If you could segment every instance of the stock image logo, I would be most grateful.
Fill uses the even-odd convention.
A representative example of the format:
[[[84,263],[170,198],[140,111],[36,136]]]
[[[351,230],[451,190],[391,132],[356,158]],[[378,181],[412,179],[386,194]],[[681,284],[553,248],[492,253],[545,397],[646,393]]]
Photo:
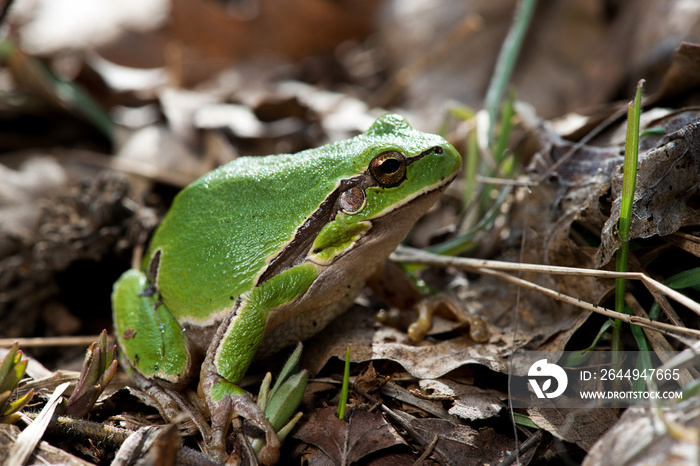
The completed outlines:
[[[529,383],[538,398],[556,398],[563,394],[567,387],[568,383],[568,378],[566,372],[558,364],[548,363],[546,359],[541,359],[532,364],[528,371]],[[551,391],[553,379],[557,382],[556,389]],[[542,385],[538,382],[542,379]]]
[[[514,353],[510,361],[512,374],[510,390],[512,407],[520,408],[543,407],[572,408],[617,408],[645,402],[661,404],[668,400],[673,401],[683,399],[681,379],[684,369],[662,362],[671,360],[681,354],[677,352],[668,352],[663,355],[657,354],[651,361],[648,352],[621,352],[613,362],[613,351],[560,352],[520,351]],[[700,358],[696,358],[694,370],[700,370]],[[639,369],[642,356],[648,367]]]

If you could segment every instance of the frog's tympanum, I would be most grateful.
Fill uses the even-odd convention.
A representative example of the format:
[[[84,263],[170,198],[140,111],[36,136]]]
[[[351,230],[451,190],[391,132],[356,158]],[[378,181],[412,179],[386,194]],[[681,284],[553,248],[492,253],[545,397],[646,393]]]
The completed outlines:
[[[369,276],[378,268],[458,173],[462,161],[457,151],[442,137],[416,131],[399,115],[384,115],[357,137],[294,154],[241,158],[210,172],[181,191],[154,236],[140,269],[126,271],[115,285],[112,299],[116,333],[122,357],[137,384],[160,401],[165,411],[188,404],[181,391],[199,374],[199,391],[211,418],[211,426],[199,424],[212,459],[226,460],[225,438],[233,419],[238,415],[264,431],[267,444],[259,456],[265,464],[276,462],[280,441],[259,408],[239,385],[256,354],[269,354],[315,334],[350,306]]]

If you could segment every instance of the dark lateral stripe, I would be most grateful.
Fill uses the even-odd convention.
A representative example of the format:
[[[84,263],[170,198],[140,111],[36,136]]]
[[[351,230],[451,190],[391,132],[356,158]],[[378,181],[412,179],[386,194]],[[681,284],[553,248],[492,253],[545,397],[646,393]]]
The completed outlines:
[[[321,204],[303,224],[297,231],[291,242],[275,257],[271,260],[266,269],[259,277],[256,286],[261,284],[295,264],[307,255],[316,237],[320,231],[337,213],[338,198],[342,192],[354,186],[362,185],[366,177],[362,174],[355,177],[343,180],[336,188]]]

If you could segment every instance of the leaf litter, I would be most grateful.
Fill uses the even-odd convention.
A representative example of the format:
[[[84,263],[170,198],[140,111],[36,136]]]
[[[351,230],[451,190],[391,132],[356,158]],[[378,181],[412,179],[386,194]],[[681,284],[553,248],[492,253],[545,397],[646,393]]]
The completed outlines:
[[[96,273],[91,268],[78,275],[80,263],[105,263],[110,284],[128,264],[130,248],[144,244],[175,191],[203,173],[242,154],[291,152],[357,134],[381,112],[367,103],[380,91],[384,70],[376,52],[392,53],[361,40],[370,29],[367,12],[357,23],[348,22],[347,11],[321,11],[299,16],[309,23],[285,24],[285,9],[266,8],[249,22],[244,8],[231,17],[206,2],[172,2],[171,23],[162,30],[162,12],[154,7],[153,23],[136,33],[128,27],[91,45],[83,41],[42,52],[54,58],[52,65],[68,71],[119,123],[108,141],[83,100],[60,101],[60,83],[47,75],[21,71],[38,65],[30,55],[17,55],[12,68],[2,69],[2,85],[13,93],[29,91],[35,105],[4,106],[5,119],[54,124],[61,131],[37,131],[18,138],[12,127],[0,129],[2,156],[0,246],[0,312],[10,323],[1,334],[6,337],[40,334],[56,304],[83,323],[81,329],[109,327],[109,322],[91,323],[96,309],[109,316],[108,301],[83,297],[85,310],[64,303],[66,273],[76,282]],[[400,386],[408,386],[413,397],[385,394],[381,380],[366,388],[383,399],[385,415],[366,411],[368,401],[359,396],[349,423],[333,419],[333,409],[317,407],[332,397],[332,389],[313,391],[307,417],[295,436],[306,457],[325,455],[338,461],[380,455],[411,463],[422,453],[441,464],[493,464],[505,459],[517,448],[504,401],[509,353],[520,348],[557,352],[584,343],[601,322],[591,312],[530,290],[520,291],[495,276],[480,276],[451,268],[441,272],[427,271],[424,278],[457,298],[463,307],[454,316],[440,315],[424,342],[411,343],[404,328],[380,324],[374,318],[378,300],[370,293],[319,337],[308,342],[304,365],[316,373],[333,373],[334,361],[350,345],[353,362],[371,362]],[[500,229],[494,231],[488,257],[506,261],[594,269],[607,264],[618,245],[615,230],[622,160],[619,127],[600,123],[619,112],[619,105],[606,105],[586,114],[568,115],[568,121],[581,121],[580,126],[557,132],[564,119],[547,121],[525,134],[538,149],[522,155],[531,158],[530,166],[500,216]],[[663,253],[691,267],[696,259],[687,255],[697,238],[697,111],[676,104],[675,109],[648,119],[647,128],[664,127],[664,135],[643,136],[632,236],[643,241],[636,257],[638,270],[645,272]],[[436,108],[466,80],[453,78],[465,61],[456,59],[455,52],[470,54],[460,41],[476,44],[473,34],[493,35],[493,48],[501,41],[486,16],[468,18],[451,36],[445,28],[423,63],[400,65],[407,53],[394,53],[395,70],[407,66],[413,74],[387,102],[405,100],[402,112],[418,124],[438,120],[420,108]],[[591,450],[590,465],[612,452],[616,438],[630,414],[618,421],[610,410],[587,412],[535,409],[527,413],[536,425],[583,451]],[[626,70],[617,63],[604,77],[588,64],[575,78],[594,85],[554,102],[559,94],[529,75],[563,75],[543,62],[544,53],[518,77],[521,97],[548,117],[585,102],[604,103]],[[658,91],[648,98],[649,105],[666,104],[698,88],[697,45],[680,45]],[[612,279],[524,272],[519,277],[588,303],[604,305],[612,287]],[[460,215],[455,187],[417,229],[429,232],[413,239],[415,245],[431,244],[433,231],[447,236]],[[95,412],[100,420],[133,426],[123,417],[108,421],[109,415],[123,415],[111,400],[131,395],[109,393]],[[303,63],[261,56],[265,48],[294,58],[325,50],[336,50],[335,58]],[[400,49],[426,35],[397,34],[412,22],[404,21],[383,30]],[[254,48],[242,37],[262,24],[272,24],[272,34]],[[475,67],[465,100],[479,92],[490,69]],[[443,15],[441,22],[466,17],[454,7],[411,17],[427,26],[429,13]],[[585,32],[606,45],[606,62],[618,60],[617,42],[610,40],[607,34]],[[697,329],[697,316],[678,307],[674,324]],[[477,317],[486,323],[488,341],[477,341],[468,334]],[[667,435],[653,457],[685,448]],[[284,40],[282,25],[304,33],[296,44]],[[111,62],[134,72],[132,85],[126,83]],[[59,44],[41,39],[42,28],[25,29],[38,35],[25,44]],[[546,39],[552,28],[540,27],[536,43],[562,44]],[[336,28],[334,36],[322,35],[342,19],[355,28]],[[313,29],[319,18],[331,18],[324,29]],[[458,125],[450,137],[457,143],[464,134]],[[691,407],[677,406],[680,423]],[[648,412],[641,422],[664,422]],[[519,457],[525,463],[536,453],[533,448]],[[549,78],[563,90],[572,82]],[[131,175],[102,174],[105,167]],[[426,417],[442,410],[452,417]],[[297,7],[312,12],[308,4],[298,1]],[[519,441],[532,433],[522,428]],[[68,50],[86,50],[84,58]],[[339,71],[318,75],[318,69]]]

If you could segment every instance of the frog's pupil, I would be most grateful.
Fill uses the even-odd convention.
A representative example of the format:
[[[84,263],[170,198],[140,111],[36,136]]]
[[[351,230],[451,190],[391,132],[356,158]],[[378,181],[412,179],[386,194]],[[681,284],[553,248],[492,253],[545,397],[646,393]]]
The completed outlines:
[[[386,159],[380,166],[381,171],[386,174],[391,174],[395,172],[400,169],[401,163],[396,159]]]

